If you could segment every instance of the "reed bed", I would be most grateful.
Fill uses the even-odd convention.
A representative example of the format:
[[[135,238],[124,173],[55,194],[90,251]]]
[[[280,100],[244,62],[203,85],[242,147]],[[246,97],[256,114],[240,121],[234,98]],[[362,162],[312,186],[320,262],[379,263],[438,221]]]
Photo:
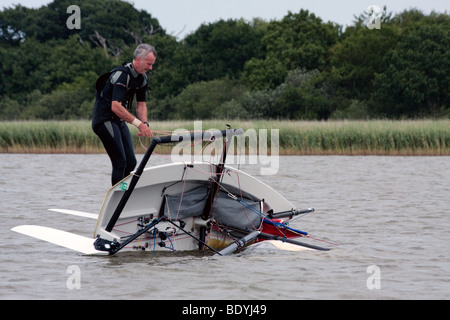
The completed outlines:
[[[64,121],[60,122],[54,121],[22,121],[18,122],[0,122],[0,152],[5,153],[94,153],[99,152],[102,148],[101,142],[91,129],[90,122],[86,121]]]
[[[231,121],[232,128],[255,129],[257,133],[261,129],[268,129],[268,139],[270,143],[270,129],[279,129],[279,150],[281,155],[375,155],[446,156],[450,155],[450,120],[378,121],[337,121],[317,122],[295,121]],[[99,139],[92,131],[89,121],[23,121],[19,122],[0,122],[0,153],[105,153],[103,147]],[[199,122],[195,126],[193,121],[169,121],[167,122],[152,122],[151,129],[161,134],[166,134],[177,129],[195,130],[199,129]],[[225,129],[227,121],[202,121],[201,130],[216,129]],[[140,153],[145,152],[136,136],[137,129],[130,126],[135,142],[136,152]],[[171,152],[169,147],[158,151],[162,153]],[[144,145],[149,145],[149,139],[140,139]]]

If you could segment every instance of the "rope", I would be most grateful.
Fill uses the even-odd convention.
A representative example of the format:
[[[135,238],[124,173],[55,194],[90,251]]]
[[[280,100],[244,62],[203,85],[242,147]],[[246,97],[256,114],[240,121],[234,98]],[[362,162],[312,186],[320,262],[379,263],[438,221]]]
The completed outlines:
[[[252,225],[255,230],[260,230],[264,222],[264,221],[268,222],[279,230],[284,236],[285,239],[287,230],[312,239],[318,241],[324,242],[333,245],[338,246],[338,244],[312,237],[306,232],[294,229],[288,226],[287,224],[275,221],[243,200],[244,198],[242,189],[240,183],[239,172],[227,169],[226,171],[222,171],[216,180],[217,174],[211,170],[216,165],[209,167],[211,168],[210,172],[205,172],[192,167],[185,167],[188,169],[207,175],[211,177],[211,184],[217,183],[219,190],[221,189],[227,192],[228,196],[234,200],[242,204],[248,220]],[[232,173],[236,174],[236,181],[240,195],[240,199],[229,191],[221,183],[223,173],[224,174],[229,174]],[[246,208],[259,215],[262,219],[262,223],[259,227],[253,226],[252,222],[247,213]],[[172,135],[176,131],[168,130],[152,130],[153,137]],[[178,218],[181,207],[187,179],[187,171],[183,179],[184,182],[176,217],[177,220]],[[201,154],[203,155],[204,151],[214,140],[214,135],[211,135],[211,138],[202,148]],[[202,139],[186,145],[191,147],[204,142]],[[139,142],[142,148],[146,150],[148,149],[142,142],[141,137],[139,136]],[[164,157],[172,157],[169,155],[164,155],[153,152],[153,154]],[[189,133],[198,133],[204,131],[190,130]],[[210,152],[210,159],[209,163],[213,164],[212,159],[213,155]],[[168,237],[172,245],[172,251],[173,249],[173,244],[170,238]],[[246,192],[250,199],[252,197]],[[174,141],[174,143],[179,143],[178,141]],[[218,192],[215,196],[218,197]],[[185,231],[180,228],[182,231],[187,232]],[[223,147],[225,148],[225,143]]]

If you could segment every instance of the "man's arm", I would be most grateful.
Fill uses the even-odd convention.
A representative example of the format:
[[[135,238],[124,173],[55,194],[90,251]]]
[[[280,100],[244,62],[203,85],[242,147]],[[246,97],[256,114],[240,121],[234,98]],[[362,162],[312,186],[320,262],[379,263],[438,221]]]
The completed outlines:
[[[137,122],[134,121],[138,118],[135,117],[129,112],[126,109],[119,101],[112,101],[111,109],[117,116],[125,121],[134,125],[139,129],[139,136],[144,136],[151,137],[152,133],[146,124],[142,122],[147,122],[147,108],[145,102],[138,102],[137,111],[138,117],[142,123]]]
[[[135,117],[129,112],[126,109],[119,101],[112,101],[112,103],[111,110],[120,118],[129,123],[131,123],[134,121]]]
[[[136,107],[136,111],[137,117],[143,122],[147,122],[148,124],[148,119],[146,102],[139,102],[138,100]]]

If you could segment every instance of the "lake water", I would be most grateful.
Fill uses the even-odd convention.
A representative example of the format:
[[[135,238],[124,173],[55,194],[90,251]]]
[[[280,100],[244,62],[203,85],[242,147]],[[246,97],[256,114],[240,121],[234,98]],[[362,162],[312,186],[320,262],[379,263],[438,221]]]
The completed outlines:
[[[312,243],[333,248],[328,252],[309,251],[287,252],[265,247],[249,248],[228,257],[213,257],[204,253],[177,253],[173,254],[129,253],[113,256],[86,256],[10,231],[13,226],[28,224],[43,225],[91,237],[96,221],[47,211],[51,207],[98,213],[110,182],[110,163],[106,155],[56,155],[0,154],[0,232],[0,299],[231,299],[235,300],[328,299],[450,299],[450,157],[357,157],[333,156],[281,157],[278,174],[270,176],[259,176],[259,165],[242,165],[241,169],[255,175],[276,189],[299,208],[315,207],[316,212],[293,221],[291,226],[308,232],[315,238],[338,244],[338,247],[318,240]],[[155,157],[150,160],[150,164],[162,163],[167,159]],[[71,285],[76,273],[79,287]]]

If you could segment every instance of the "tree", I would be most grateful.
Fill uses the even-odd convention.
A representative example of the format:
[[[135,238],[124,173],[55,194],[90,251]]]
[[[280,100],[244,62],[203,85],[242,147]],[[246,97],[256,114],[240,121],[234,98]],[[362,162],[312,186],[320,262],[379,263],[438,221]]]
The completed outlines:
[[[68,0],[53,0],[52,2],[37,9],[29,9],[19,5],[4,10],[0,15],[0,40],[9,44],[17,44],[27,38],[33,38],[41,42],[46,42],[58,39],[67,39],[75,34],[83,41],[90,42],[93,47],[102,46],[99,42],[100,38],[104,39],[104,43],[108,54],[119,55],[123,46],[139,44],[145,36],[153,34],[157,32],[164,33],[157,19],[152,18],[150,14],[142,10],[137,10],[128,2],[117,0],[80,0],[76,1]],[[69,17],[66,9],[73,4],[79,6],[81,13],[81,22],[82,26],[80,30],[67,28],[66,22]]]
[[[273,89],[267,89],[249,92],[246,92],[239,97],[229,101],[221,105],[214,114],[218,116],[220,113],[228,118],[261,119],[296,119],[315,120],[328,119],[333,110],[333,104],[329,96],[329,90],[327,82],[323,78],[323,74],[317,70],[309,71],[302,69],[290,70],[287,76],[282,84]]]
[[[3,65],[5,76],[5,91],[11,96],[17,99],[37,88],[43,93],[48,93],[55,89],[61,84],[65,82],[71,82],[75,77],[79,76],[85,72],[92,71],[99,75],[110,69],[112,65],[112,61],[104,58],[98,49],[91,49],[88,43],[80,43],[75,35],[65,41],[54,41],[50,44],[43,44],[32,38],[26,40],[17,47],[10,48],[3,61]]]
[[[384,72],[376,76],[374,86],[375,90],[372,97],[372,102],[375,108],[381,113],[391,117],[405,116],[410,117],[432,115],[449,108],[450,104],[450,57],[448,53],[450,46],[450,18],[443,22],[431,24],[420,23],[413,26],[403,34],[399,43],[384,59],[384,63],[388,66]]]
[[[299,68],[307,70],[322,69],[328,64],[327,58],[328,50],[337,42],[339,28],[331,23],[323,23],[322,20],[306,10],[302,10],[297,14],[290,12],[280,21],[273,21],[268,24],[267,31],[262,40],[263,44],[267,51],[265,58],[254,57],[245,66],[244,78],[249,82],[247,84],[253,89],[258,89],[273,88],[280,84],[287,75],[287,71]],[[278,75],[269,82],[266,76],[253,77],[254,73],[262,75],[265,72]]]
[[[368,29],[365,24],[367,13],[361,15],[342,33],[342,27],[325,21],[305,10],[295,13],[290,12],[280,20],[267,22],[260,20],[222,20],[201,26],[181,41],[167,34],[157,20],[148,12],[135,9],[130,2],[117,0],[55,0],[35,10],[18,5],[0,10],[0,119],[29,119],[33,118],[58,119],[88,118],[92,109],[95,81],[98,76],[131,59],[136,45],[142,42],[153,44],[159,53],[153,72],[149,77],[149,112],[152,119],[197,118],[221,117],[315,119],[369,117],[408,117],[449,115],[450,68],[449,55],[450,15],[433,13],[427,15],[417,10],[407,10],[394,16],[384,9],[381,18],[381,29]],[[66,22],[70,15],[66,10],[72,4],[79,5],[81,12],[81,29],[68,29]]]
[[[396,44],[399,40],[399,33],[394,26],[385,25],[380,29],[369,29],[365,27],[361,27],[356,30],[351,30],[349,35],[343,35],[344,39],[336,44],[331,50],[331,65],[330,76],[332,80],[340,89],[340,93],[344,96],[350,99],[354,99],[365,100],[369,98],[373,89],[372,84],[376,74],[384,72],[388,66],[384,62],[384,57]]]
[[[7,51],[3,53],[2,65],[4,81],[4,92],[10,97],[20,101],[21,97],[34,90],[47,86],[47,83],[45,77],[46,73],[41,72],[48,61],[47,59],[50,55],[51,49],[49,46],[44,45],[32,38],[20,43],[18,47],[9,47]]]
[[[253,90],[259,90],[272,89],[276,87],[281,84],[285,77],[288,71],[285,65],[279,60],[274,56],[270,55],[264,59],[258,59],[254,58],[247,62],[244,69],[243,78],[247,86]]]
[[[214,23],[201,25],[193,34],[188,35],[184,41],[186,70],[187,76],[191,82],[212,80],[226,77],[235,79],[239,78],[246,62],[256,56],[260,56],[262,51],[261,39],[263,35],[263,29],[260,22],[256,20],[252,23],[248,23],[243,20],[230,20],[225,21],[221,20]]]
[[[0,44],[5,45],[17,45],[25,39],[25,34],[24,30],[26,26],[27,17],[33,12],[32,9],[29,9],[20,5],[17,5],[13,8],[5,8],[0,14]]]
[[[243,89],[239,84],[232,80],[223,79],[225,80],[214,80],[207,82],[200,82],[189,85],[176,99],[176,117],[182,119],[209,119],[215,113],[214,110],[220,107],[224,102],[229,101],[242,95]]]

